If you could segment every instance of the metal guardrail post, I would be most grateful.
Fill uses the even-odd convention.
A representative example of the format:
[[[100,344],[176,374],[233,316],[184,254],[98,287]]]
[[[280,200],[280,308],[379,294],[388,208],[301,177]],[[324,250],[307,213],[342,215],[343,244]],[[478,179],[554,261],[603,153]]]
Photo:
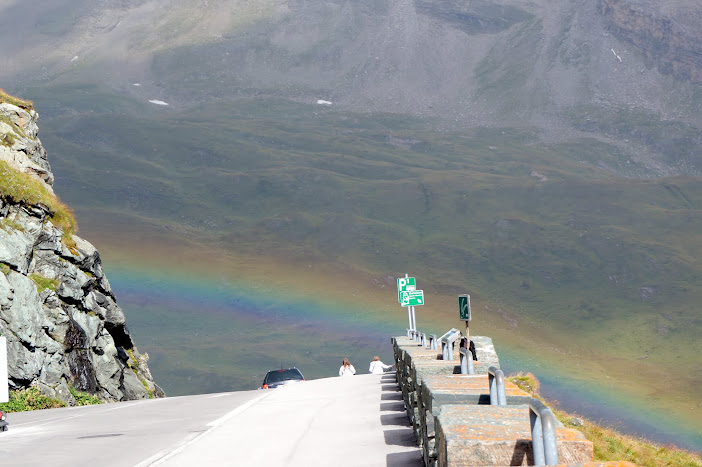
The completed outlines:
[[[503,371],[491,365],[488,370],[490,394],[490,405],[507,405],[506,400],[506,395],[504,375]]]
[[[529,406],[530,410],[530,421],[532,433],[532,448],[534,459],[534,465],[558,465],[558,459],[557,440],[555,432],[556,420],[550,408],[546,407],[542,402],[537,399],[532,399]]]
[[[411,336],[411,329],[407,328],[409,329],[406,329],[406,334],[409,339]]]
[[[433,350],[438,350],[437,341],[437,335],[433,334],[431,334],[429,335],[430,341],[430,349]]]
[[[420,333],[421,339],[421,345],[424,347],[426,347],[427,344],[426,339],[426,333]]]
[[[447,352],[448,360],[453,360],[453,342],[449,342],[451,343],[447,343]]]
[[[448,347],[446,342],[442,341],[441,343],[442,349],[442,359],[447,361],[448,355],[447,347]]]
[[[461,374],[468,374],[472,375],[475,374],[474,366],[472,358],[472,353],[469,357],[469,351],[465,347],[461,347],[459,351],[460,355]]]

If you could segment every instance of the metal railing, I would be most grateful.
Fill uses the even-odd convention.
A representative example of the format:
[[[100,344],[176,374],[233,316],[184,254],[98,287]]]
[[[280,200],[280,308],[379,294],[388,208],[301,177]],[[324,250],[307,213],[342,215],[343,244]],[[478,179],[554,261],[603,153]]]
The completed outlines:
[[[472,356],[472,353],[464,347],[459,348],[460,358],[461,374],[468,374],[472,375],[476,373],[475,372]]]
[[[499,369],[493,366],[488,368],[488,373],[490,396],[490,405],[507,405],[506,398],[505,382],[504,373]]]
[[[456,340],[461,337],[461,333],[458,329],[452,328],[440,338],[442,346],[442,360],[453,360],[453,345]]]
[[[430,334],[429,337],[429,345],[431,350],[438,350],[437,339],[438,341],[437,335],[433,334]]]
[[[529,405],[530,420],[532,435],[532,447],[534,459],[534,465],[540,466],[545,465],[551,466],[559,464],[558,459],[557,440],[555,431],[556,423],[556,419],[550,408],[546,407],[542,402],[537,399],[532,399]]]

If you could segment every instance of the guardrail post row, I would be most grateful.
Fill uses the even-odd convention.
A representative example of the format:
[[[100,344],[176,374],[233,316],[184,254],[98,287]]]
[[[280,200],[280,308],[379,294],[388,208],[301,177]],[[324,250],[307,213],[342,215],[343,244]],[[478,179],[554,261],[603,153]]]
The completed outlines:
[[[530,403],[530,421],[532,433],[532,448],[534,459],[534,465],[547,465],[549,466],[558,465],[558,459],[557,440],[555,430],[556,420],[550,408],[546,407],[542,402],[537,399],[532,399]]]
[[[459,351],[460,355],[461,374],[468,374],[472,375],[475,374],[474,366],[472,358],[472,353],[469,357],[469,351],[465,347],[461,347]]]
[[[488,373],[490,392],[490,405],[507,405],[506,400],[506,395],[504,375],[503,371],[493,366],[488,368]]]

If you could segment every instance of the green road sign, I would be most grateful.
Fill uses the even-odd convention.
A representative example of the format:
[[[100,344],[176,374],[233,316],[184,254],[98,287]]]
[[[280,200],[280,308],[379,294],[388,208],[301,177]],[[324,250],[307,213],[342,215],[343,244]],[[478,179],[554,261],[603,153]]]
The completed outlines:
[[[402,307],[409,306],[418,306],[424,304],[424,299],[423,290],[409,290],[404,292],[401,292],[400,303]]]
[[[416,281],[414,277],[406,277],[397,279],[398,295],[398,302],[402,303],[402,293],[408,291],[412,291],[416,290]],[[407,306],[406,304],[402,306]]]
[[[458,297],[459,315],[459,319],[465,321],[470,321],[471,319],[470,300],[470,296],[467,294],[463,295],[459,295]]]

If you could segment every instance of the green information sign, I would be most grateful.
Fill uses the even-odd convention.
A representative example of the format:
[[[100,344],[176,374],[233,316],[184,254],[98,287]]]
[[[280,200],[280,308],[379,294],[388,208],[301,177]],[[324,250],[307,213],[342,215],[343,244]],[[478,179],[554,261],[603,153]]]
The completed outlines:
[[[424,299],[423,290],[410,290],[403,292],[401,292],[400,303],[402,307],[409,306],[418,306],[424,304]]]
[[[470,296],[467,294],[463,295],[459,295],[458,297],[459,315],[459,319],[465,321],[470,321],[471,319],[470,300]]]
[[[402,303],[403,292],[412,291],[416,290],[416,281],[414,277],[406,277],[397,279],[398,295],[398,302]],[[407,306],[406,304],[402,306]]]

